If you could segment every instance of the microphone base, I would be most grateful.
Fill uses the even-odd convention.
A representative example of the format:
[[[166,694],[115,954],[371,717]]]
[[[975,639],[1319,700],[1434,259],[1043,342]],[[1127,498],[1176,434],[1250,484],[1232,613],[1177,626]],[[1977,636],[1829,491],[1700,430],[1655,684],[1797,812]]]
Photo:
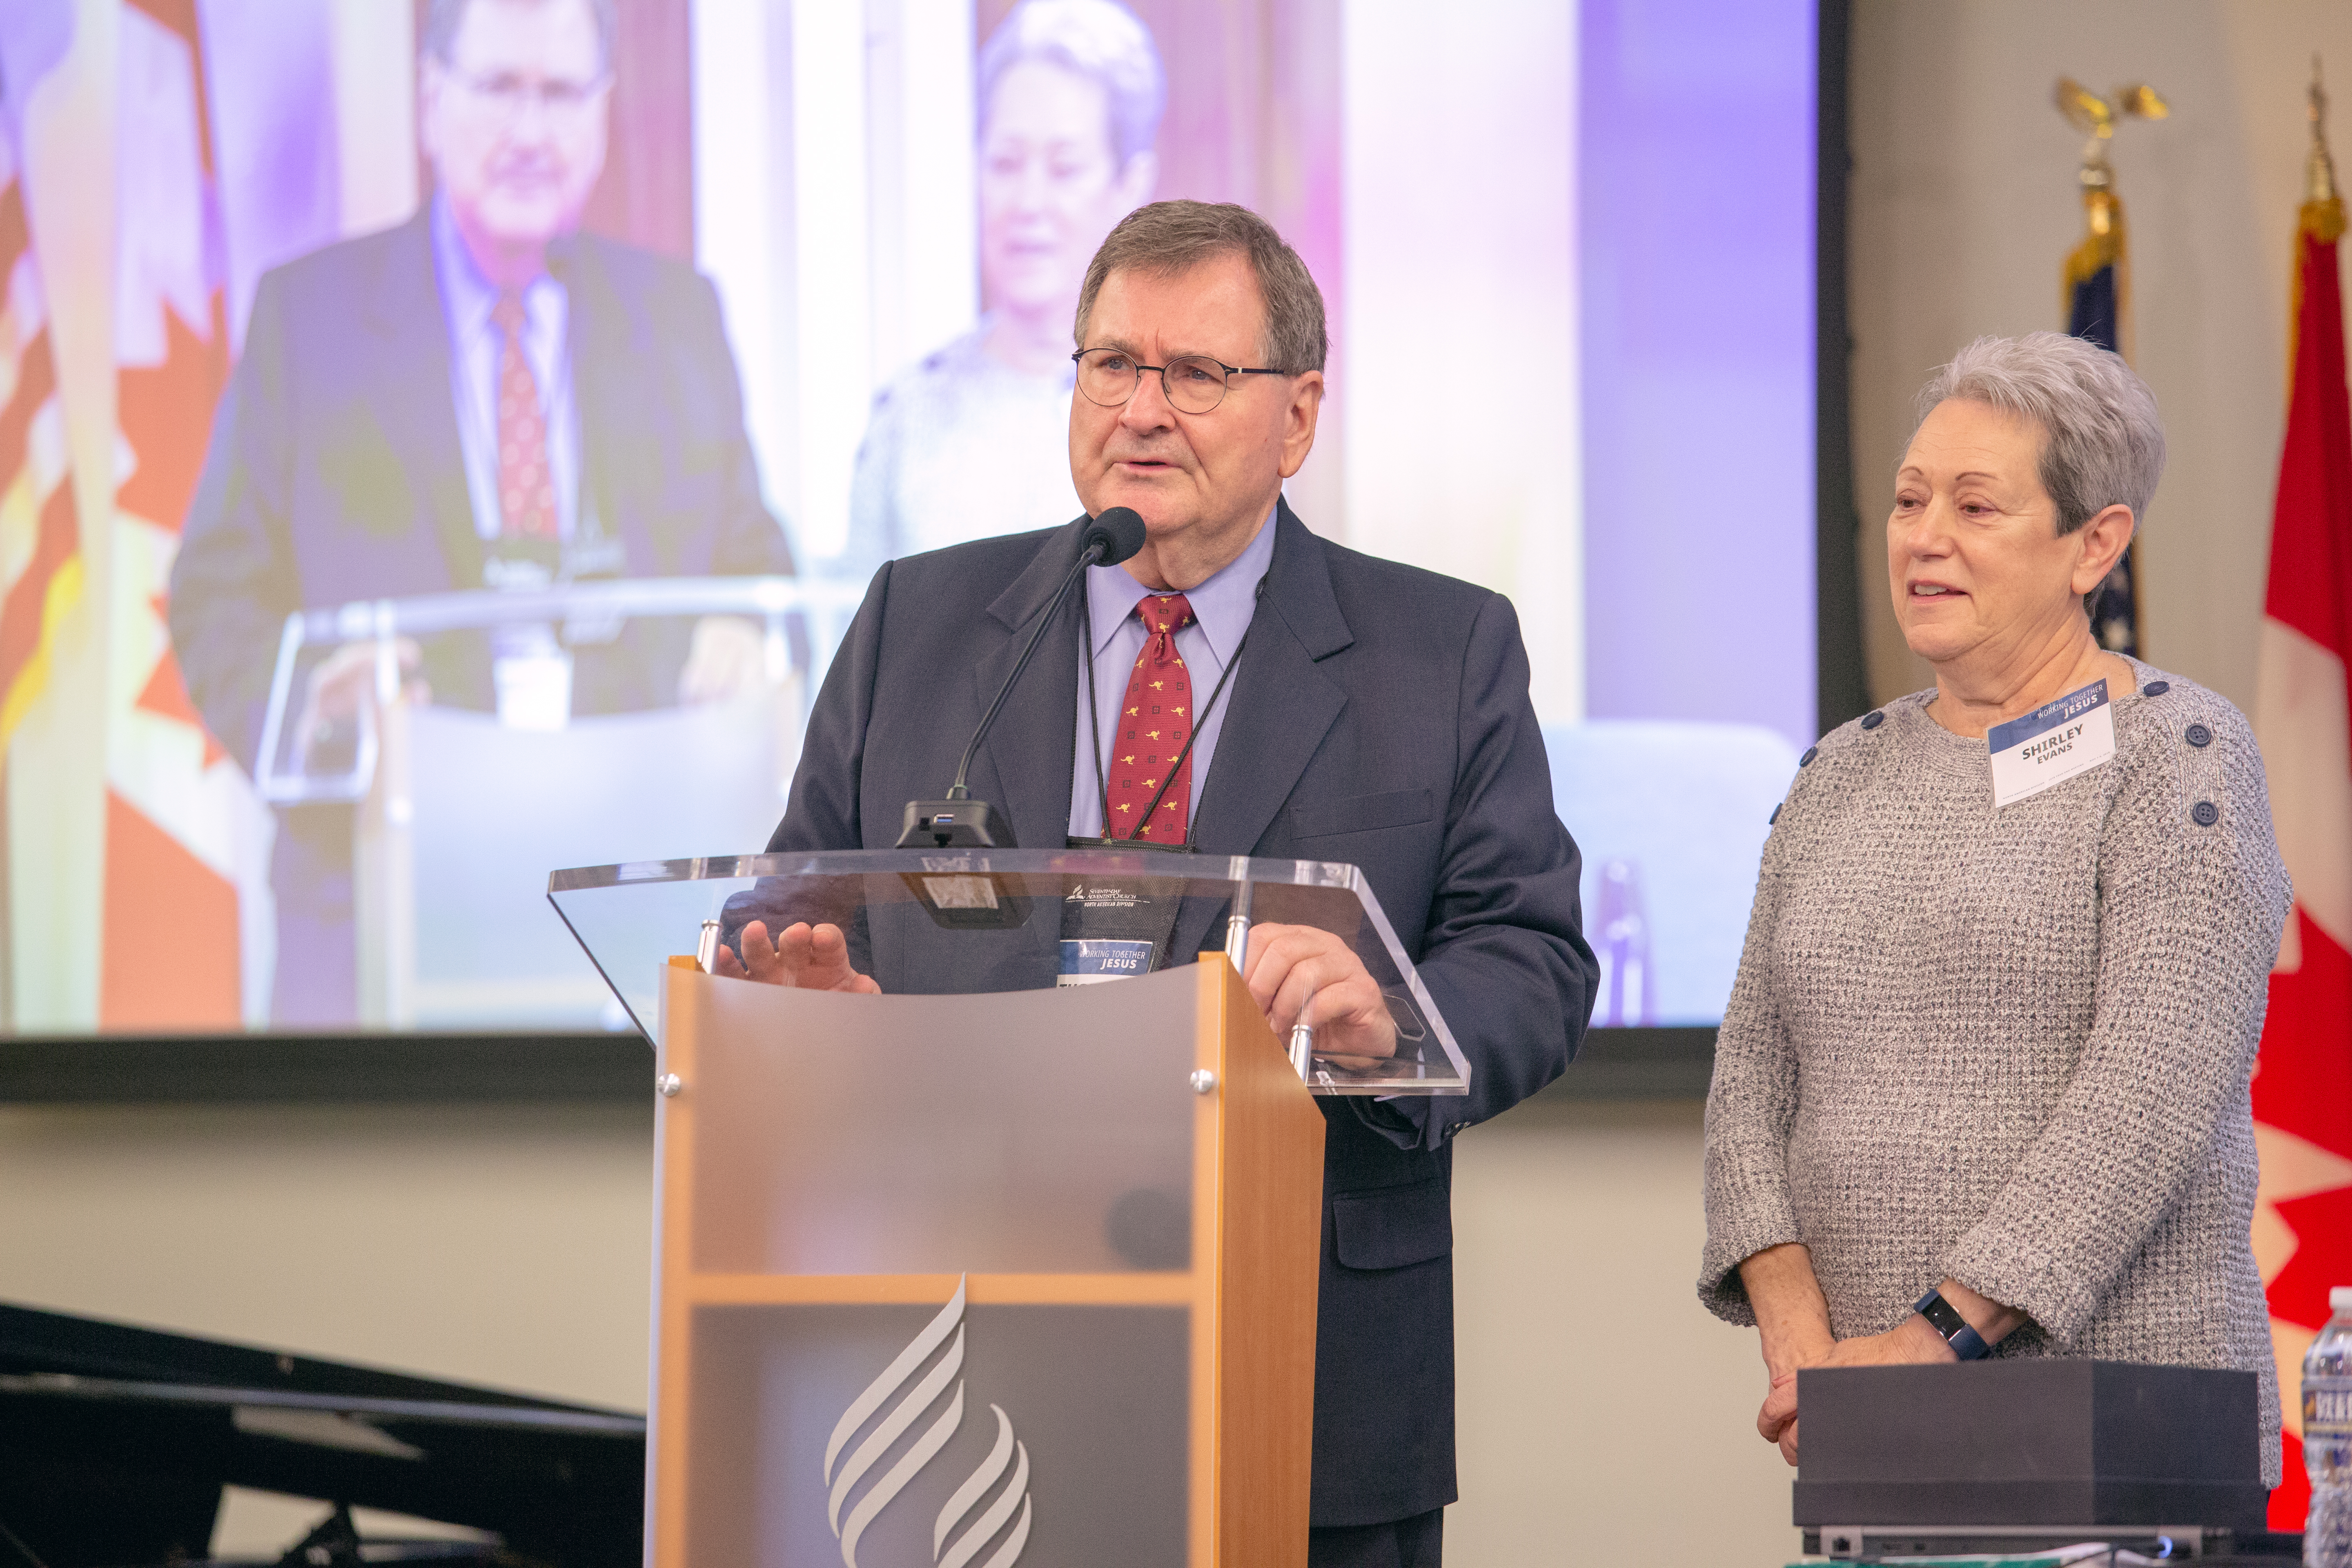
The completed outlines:
[[[1013,848],[1018,847],[1010,818],[985,801],[966,798],[958,800],[910,801],[906,805],[903,832],[895,847],[902,849],[955,848]]]

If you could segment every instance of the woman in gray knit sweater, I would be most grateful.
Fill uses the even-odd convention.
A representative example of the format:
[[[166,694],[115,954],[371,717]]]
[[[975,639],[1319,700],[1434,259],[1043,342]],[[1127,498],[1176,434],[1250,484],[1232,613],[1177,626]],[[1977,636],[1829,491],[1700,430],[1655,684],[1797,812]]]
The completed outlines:
[[[1721,1030],[1706,1120],[1704,1302],[1724,1319],[1759,1326],[1770,1386],[1758,1426],[1796,1462],[1796,1371],[1803,1366],[1947,1361],[1962,1354],[2061,1355],[2252,1370],[2260,1375],[2264,1479],[2279,1480],[2279,1405],[2264,1299],[2249,1237],[2258,1173],[2248,1087],[2289,892],[2274,842],[2261,760],[2243,716],[2213,692],[2099,647],[2083,602],[2116,563],[2156,488],[2165,447],[2153,396],[2118,357],[2068,337],[2042,333],[1972,342],[1925,388],[1886,530],[1889,585],[1908,645],[1934,667],[1937,684],[1843,726],[1808,752],[1769,837],[1740,972]]]

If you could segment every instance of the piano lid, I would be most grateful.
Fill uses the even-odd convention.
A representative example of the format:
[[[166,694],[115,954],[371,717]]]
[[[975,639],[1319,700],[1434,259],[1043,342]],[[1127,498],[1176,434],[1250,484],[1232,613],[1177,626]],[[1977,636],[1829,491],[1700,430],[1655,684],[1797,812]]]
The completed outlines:
[[[31,1559],[50,1568],[121,1568],[205,1561],[224,1484],[403,1513],[491,1532],[492,1547],[436,1542],[409,1551],[342,1540],[332,1521],[289,1560],[332,1564],[410,1560],[547,1564],[553,1568],[618,1568],[641,1562],[646,1424],[642,1415],[0,1304],[0,1564]]]

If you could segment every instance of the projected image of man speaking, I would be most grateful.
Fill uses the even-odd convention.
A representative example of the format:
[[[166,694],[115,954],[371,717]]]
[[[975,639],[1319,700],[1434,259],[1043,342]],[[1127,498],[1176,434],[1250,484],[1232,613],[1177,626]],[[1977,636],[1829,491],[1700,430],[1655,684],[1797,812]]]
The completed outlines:
[[[171,585],[171,629],[192,694],[222,742],[254,767],[281,624],[291,610],[455,590],[542,587],[589,579],[791,572],[785,535],[764,505],[742,418],[740,389],[712,286],[685,265],[578,229],[604,161],[616,18],[612,0],[432,0],[419,40],[418,131],[434,192],[416,216],[393,229],[324,248],[263,277],[242,358],[224,399]],[[401,647],[412,698],[490,712],[523,727],[730,696],[757,670],[758,636],[747,624],[524,625]],[[280,1026],[347,1025],[354,1019],[351,807],[308,805],[283,809],[272,868],[279,937],[272,1017]],[[341,745],[374,687],[370,654],[355,647],[309,670],[287,716],[297,767]],[[531,679],[560,665],[565,684]]]

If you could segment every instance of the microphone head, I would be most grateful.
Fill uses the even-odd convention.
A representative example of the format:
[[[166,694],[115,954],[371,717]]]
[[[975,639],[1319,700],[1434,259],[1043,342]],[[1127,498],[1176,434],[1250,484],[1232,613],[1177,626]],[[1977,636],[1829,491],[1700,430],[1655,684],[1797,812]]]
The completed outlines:
[[[1096,517],[1081,542],[1081,552],[1099,543],[1104,550],[1097,563],[1106,565],[1122,563],[1136,554],[1146,542],[1146,527],[1140,516],[1129,507],[1113,507]]]

